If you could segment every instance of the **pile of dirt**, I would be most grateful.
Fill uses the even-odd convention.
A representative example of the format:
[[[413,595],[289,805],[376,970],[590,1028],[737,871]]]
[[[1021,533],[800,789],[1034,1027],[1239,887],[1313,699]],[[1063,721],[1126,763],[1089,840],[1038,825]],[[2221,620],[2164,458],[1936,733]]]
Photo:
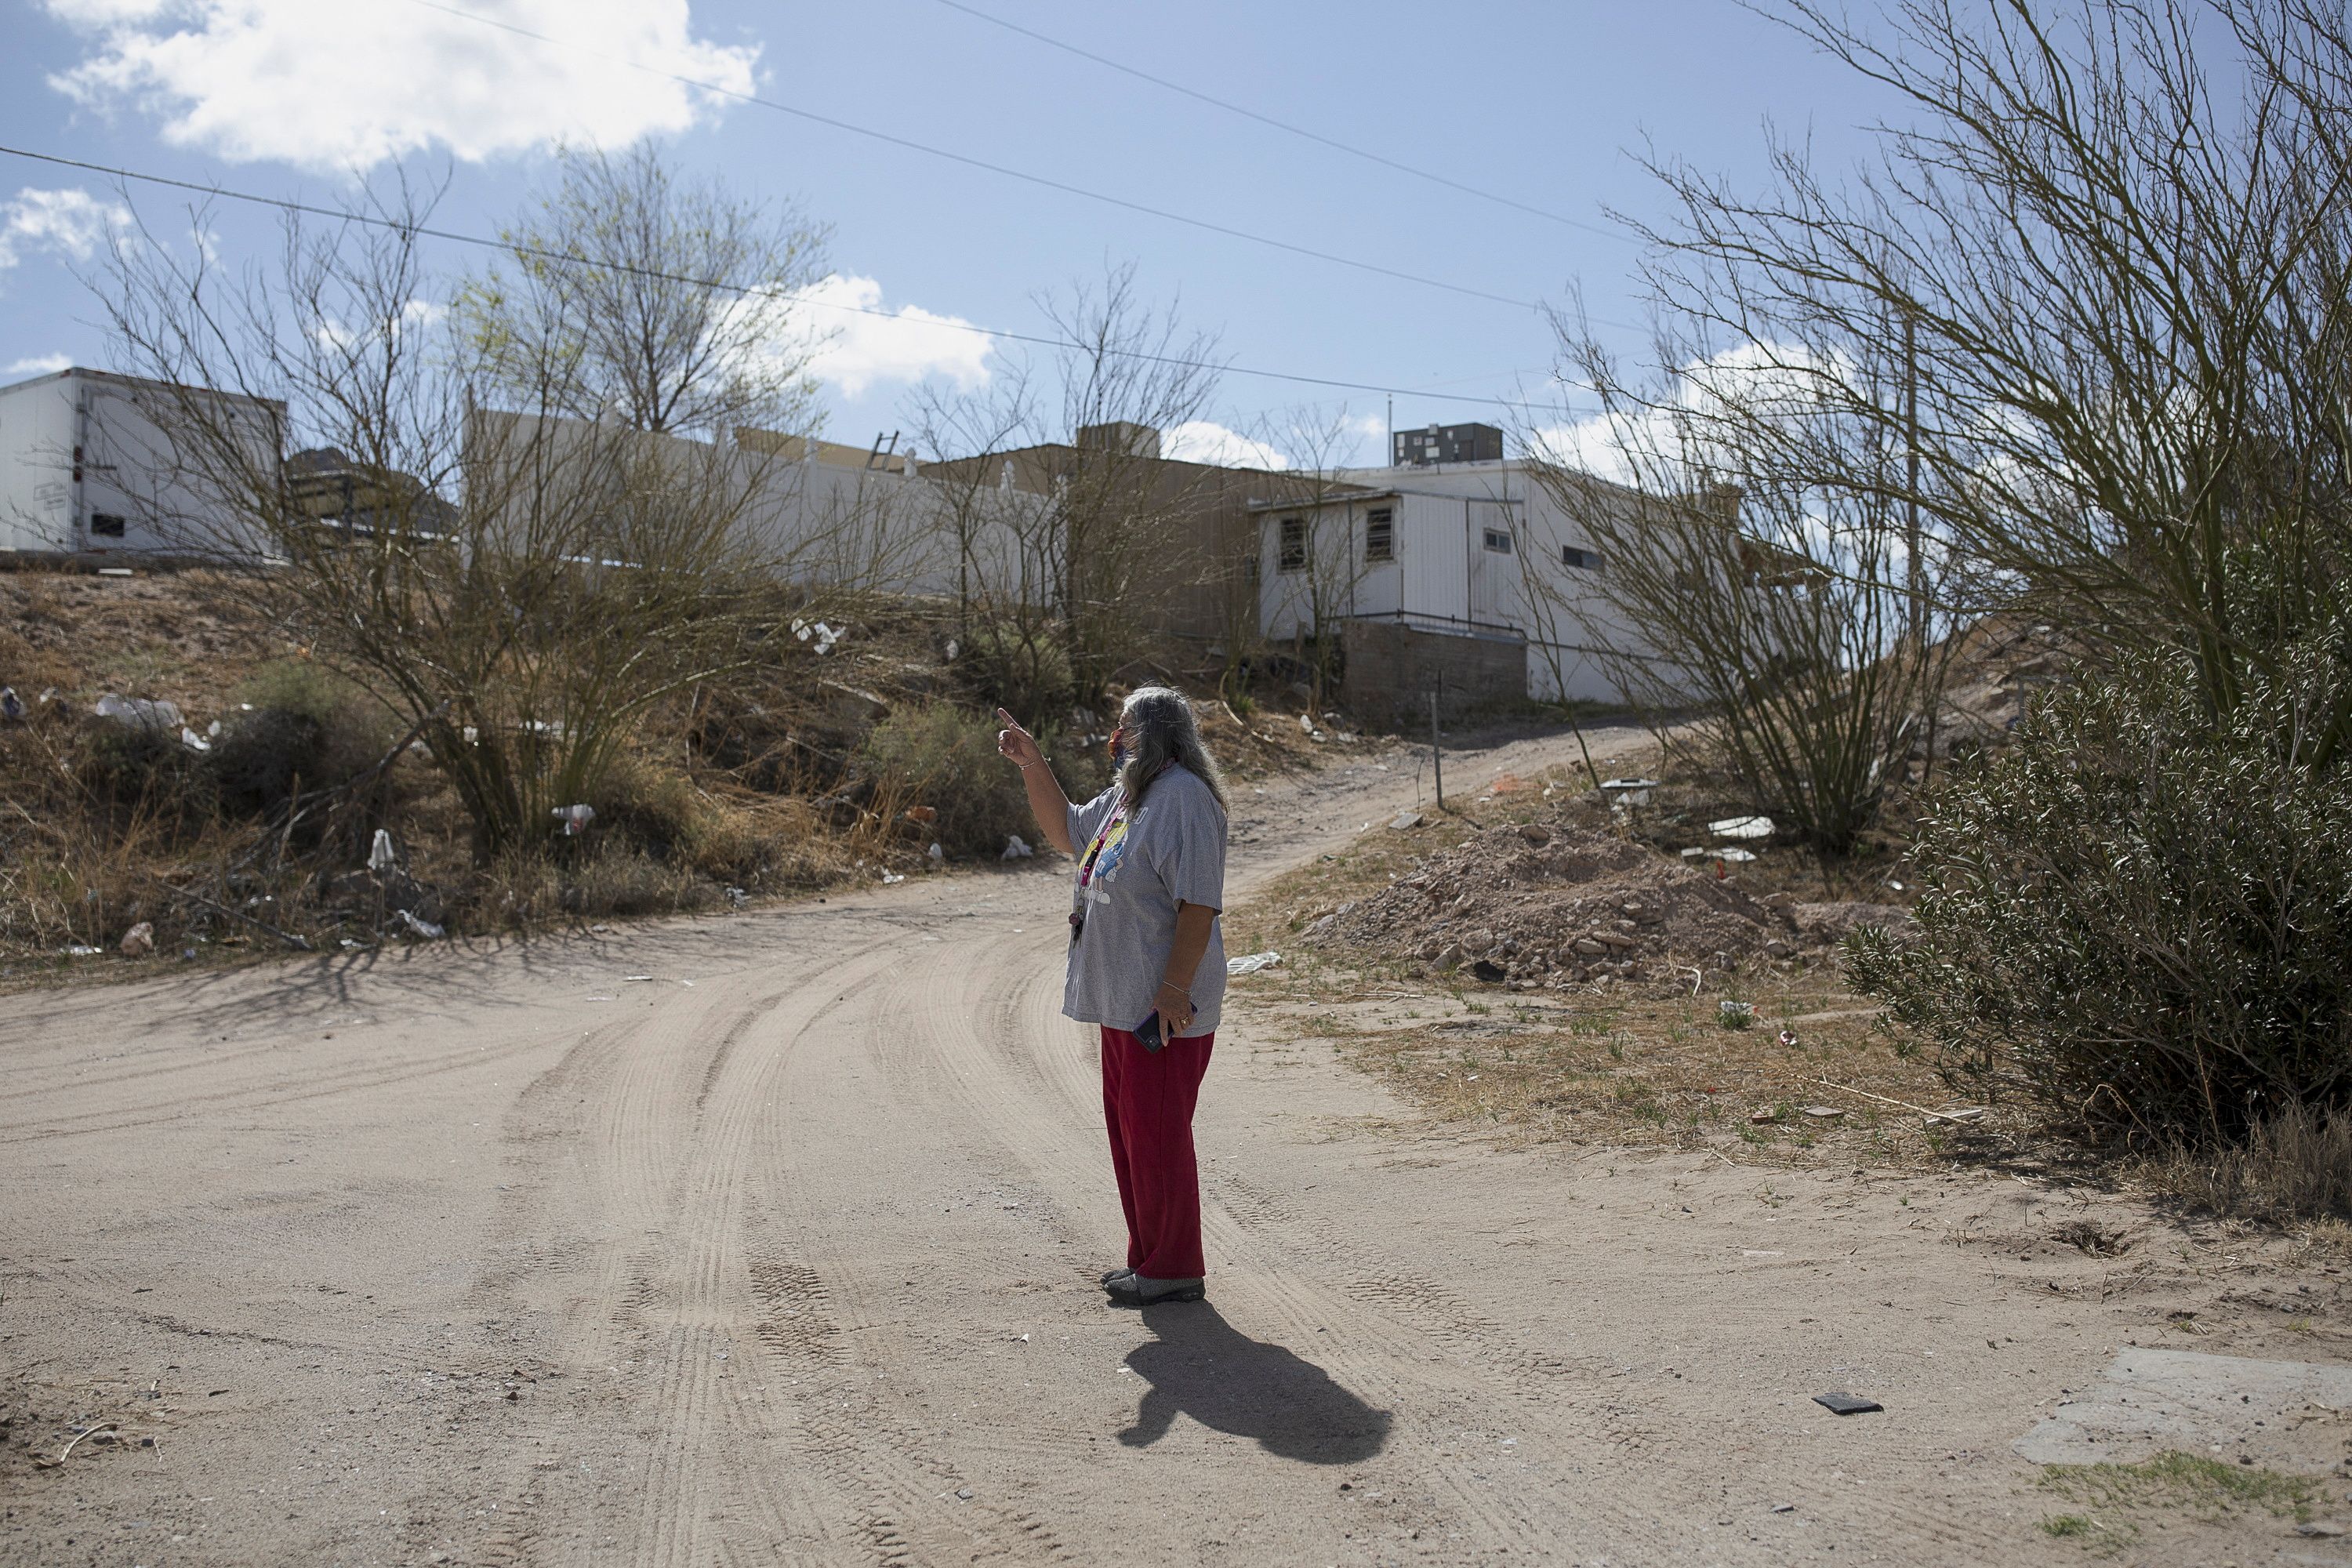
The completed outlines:
[[[1733,883],[1612,834],[1559,826],[1505,824],[1488,827],[1430,858],[1417,874],[1313,920],[1301,940],[1468,971],[1477,978],[1522,989],[1688,978],[1693,969],[1726,973],[1756,960],[1789,960],[1834,941],[1864,907],[1801,905],[1782,895],[1759,902]]]

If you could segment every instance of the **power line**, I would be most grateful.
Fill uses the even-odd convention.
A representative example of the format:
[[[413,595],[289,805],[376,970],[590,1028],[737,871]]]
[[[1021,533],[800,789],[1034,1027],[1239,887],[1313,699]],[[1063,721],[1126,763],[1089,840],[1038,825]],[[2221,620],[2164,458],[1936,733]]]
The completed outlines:
[[[1633,237],[1617,229],[1569,216],[1358,147],[1108,58],[956,0],[936,0],[945,7],[1097,65],[1349,155],[1517,211],[1614,240],[1632,244]]]
[[[1540,310],[1538,303],[1265,236],[1028,172],[690,77],[433,0],[410,0],[411,4],[557,47],[567,48],[713,94],[1003,176],[1212,233],[1391,279],[1528,310]]]
[[[0,153],[51,165],[274,208],[289,213],[399,232],[557,263],[595,268],[612,272],[743,295],[760,290],[722,280],[608,261],[499,238],[298,201],[0,144]],[[1557,406],[1484,395],[1438,392],[1256,368],[1180,356],[1111,348],[1106,352],[1131,360],[1338,390],[1477,404],[1541,414],[1559,413]],[[1093,352],[1089,346],[1064,339],[935,317],[922,324],[1052,349]],[[903,320],[887,310],[802,297],[794,304],[898,321]]]

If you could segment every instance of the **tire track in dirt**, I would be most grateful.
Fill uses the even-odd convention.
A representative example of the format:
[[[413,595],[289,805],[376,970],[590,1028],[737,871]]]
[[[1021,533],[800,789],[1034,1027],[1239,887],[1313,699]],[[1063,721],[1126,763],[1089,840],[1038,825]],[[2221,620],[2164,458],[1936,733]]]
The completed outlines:
[[[379,1089],[509,1060],[545,1048],[541,1040],[524,1038],[493,1046],[477,1045],[424,1058],[386,1065],[354,1066],[304,1077],[299,1087],[236,1085],[129,1108],[80,1111],[0,1126],[0,1145],[26,1143],[58,1138],[139,1130],[230,1111],[276,1110],[316,1100],[339,1099],[358,1090]]]
[[[999,942],[978,954],[939,953],[908,985],[908,1009],[877,1035],[877,1046],[901,1087],[926,1099],[927,1119],[945,1126],[988,1166],[1049,1197],[1026,1215],[1066,1255],[1087,1244],[1049,1194],[1105,1192],[1110,1181],[1099,1128],[1098,1089],[1076,1046],[1079,1028],[1060,1016],[1058,980],[1034,954],[1034,947]],[[1337,1354],[1329,1370],[1344,1384],[1390,1408],[1410,1444],[1391,1444],[1394,1450],[1434,1448],[1440,1435],[1398,1414],[1420,1404],[1418,1389],[1391,1376],[1387,1368],[1424,1352],[1378,1331],[1348,1293],[1303,1287],[1279,1235],[1264,1226],[1220,1237],[1220,1300],[1235,1286],[1276,1313],[1293,1343],[1328,1343]],[[1445,1468],[1417,1472],[1415,1481],[1450,1492],[1454,1507],[1497,1542],[1531,1546],[1545,1531],[1526,1501],[1505,1508]],[[1214,1187],[1204,1193],[1204,1222],[1219,1229]],[[1345,1350],[1354,1342],[1380,1347],[1380,1353],[1358,1355]],[[1093,1284],[1082,1267],[1069,1270]],[[1426,1337],[1425,1324],[1405,1324]],[[1317,1336],[1316,1330],[1355,1330]],[[1107,1233],[1118,1233],[1113,1213]],[[1457,1342],[1468,1324],[1454,1324]]]
[[[948,955],[925,945],[922,956],[876,976],[845,1011],[840,1035],[822,1056],[795,1058],[793,1091],[777,1095],[778,1134],[793,1156],[778,1168],[770,1268],[795,1281],[801,1316],[771,1336],[798,1373],[815,1385],[806,1457],[852,1504],[852,1520],[866,1555],[877,1562],[936,1561],[948,1531],[1020,1542],[1030,1557],[1066,1561],[1069,1549],[1036,1513],[969,1497],[962,1468],[937,1451],[927,1422],[907,1406],[913,1374],[940,1350],[912,1331],[908,1300],[891,1295],[864,1237],[842,1231],[835,1215],[876,1186],[868,1161],[898,1131],[917,1126],[943,1169],[965,1142],[961,1129],[940,1121],[938,1106],[957,1097],[940,1082],[910,1083],[940,1070],[953,1078],[952,1053],[936,1051],[928,1026]],[[1076,1233],[1056,1218],[1039,1188],[1024,1185],[1021,1219],[1069,1244]],[[1013,1263],[999,1248],[985,1258],[960,1259],[958,1268],[982,1278]],[[886,1094],[840,1094],[847,1077],[864,1080],[870,1068],[881,1070]],[[1024,1438],[1050,1445],[1056,1434],[1034,1427]],[[786,1107],[803,1131],[797,1140],[785,1132]]]

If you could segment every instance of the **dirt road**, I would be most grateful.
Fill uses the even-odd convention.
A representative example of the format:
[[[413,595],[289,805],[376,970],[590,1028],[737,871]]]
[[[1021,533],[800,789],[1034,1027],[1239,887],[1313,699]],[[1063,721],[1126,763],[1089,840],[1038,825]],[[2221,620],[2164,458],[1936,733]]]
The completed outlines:
[[[1515,1153],[1419,1133],[1378,1085],[1254,1025],[1239,982],[1201,1113],[1212,1300],[1134,1313],[1106,1307],[1093,1282],[1121,1246],[1087,1034],[1057,1017],[1064,932],[1060,868],[891,887],[843,900],[520,945],[455,947],[0,1001],[0,1372],[14,1426],[0,1468],[0,1560],[26,1563],[1482,1563],[2070,1562],[2009,1443],[2070,1387],[2085,1385],[2151,1307],[2096,1289],[2110,1264],[2078,1255],[1992,1260],[1946,1240],[1961,1215],[2027,1218],[2060,1198],[2001,1176],[1899,1181],[1739,1170],[1718,1160]],[[1234,863],[1244,885],[1413,798],[1412,772],[1356,768],[1244,799]],[[116,1423],[44,1471],[28,1449],[94,1417]],[[1809,1396],[1851,1386],[1884,1400],[1887,1414],[1840,1420]],[[1529,742],[1454,774],[1541,760]]]

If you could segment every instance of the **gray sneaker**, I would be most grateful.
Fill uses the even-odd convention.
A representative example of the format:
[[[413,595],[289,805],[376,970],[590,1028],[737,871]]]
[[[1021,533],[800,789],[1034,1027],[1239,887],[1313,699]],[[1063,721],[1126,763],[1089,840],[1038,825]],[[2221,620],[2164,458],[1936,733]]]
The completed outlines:
[[[1100,1282],[1106,1289],[1115,1288],[1134,1278],[1135,1270],[1130,1267],[1121,1267],[1105,1272],[1100,1278]]]
[[[1198,1301],[1204,1299],[1204,1280],[1201,1278],[1179,1279],[1155,1279],[1131,1273],[1125,1279],[1109,1283],[1106,1287],[1114,1305],[1138,1308],[1171,1302]]]

